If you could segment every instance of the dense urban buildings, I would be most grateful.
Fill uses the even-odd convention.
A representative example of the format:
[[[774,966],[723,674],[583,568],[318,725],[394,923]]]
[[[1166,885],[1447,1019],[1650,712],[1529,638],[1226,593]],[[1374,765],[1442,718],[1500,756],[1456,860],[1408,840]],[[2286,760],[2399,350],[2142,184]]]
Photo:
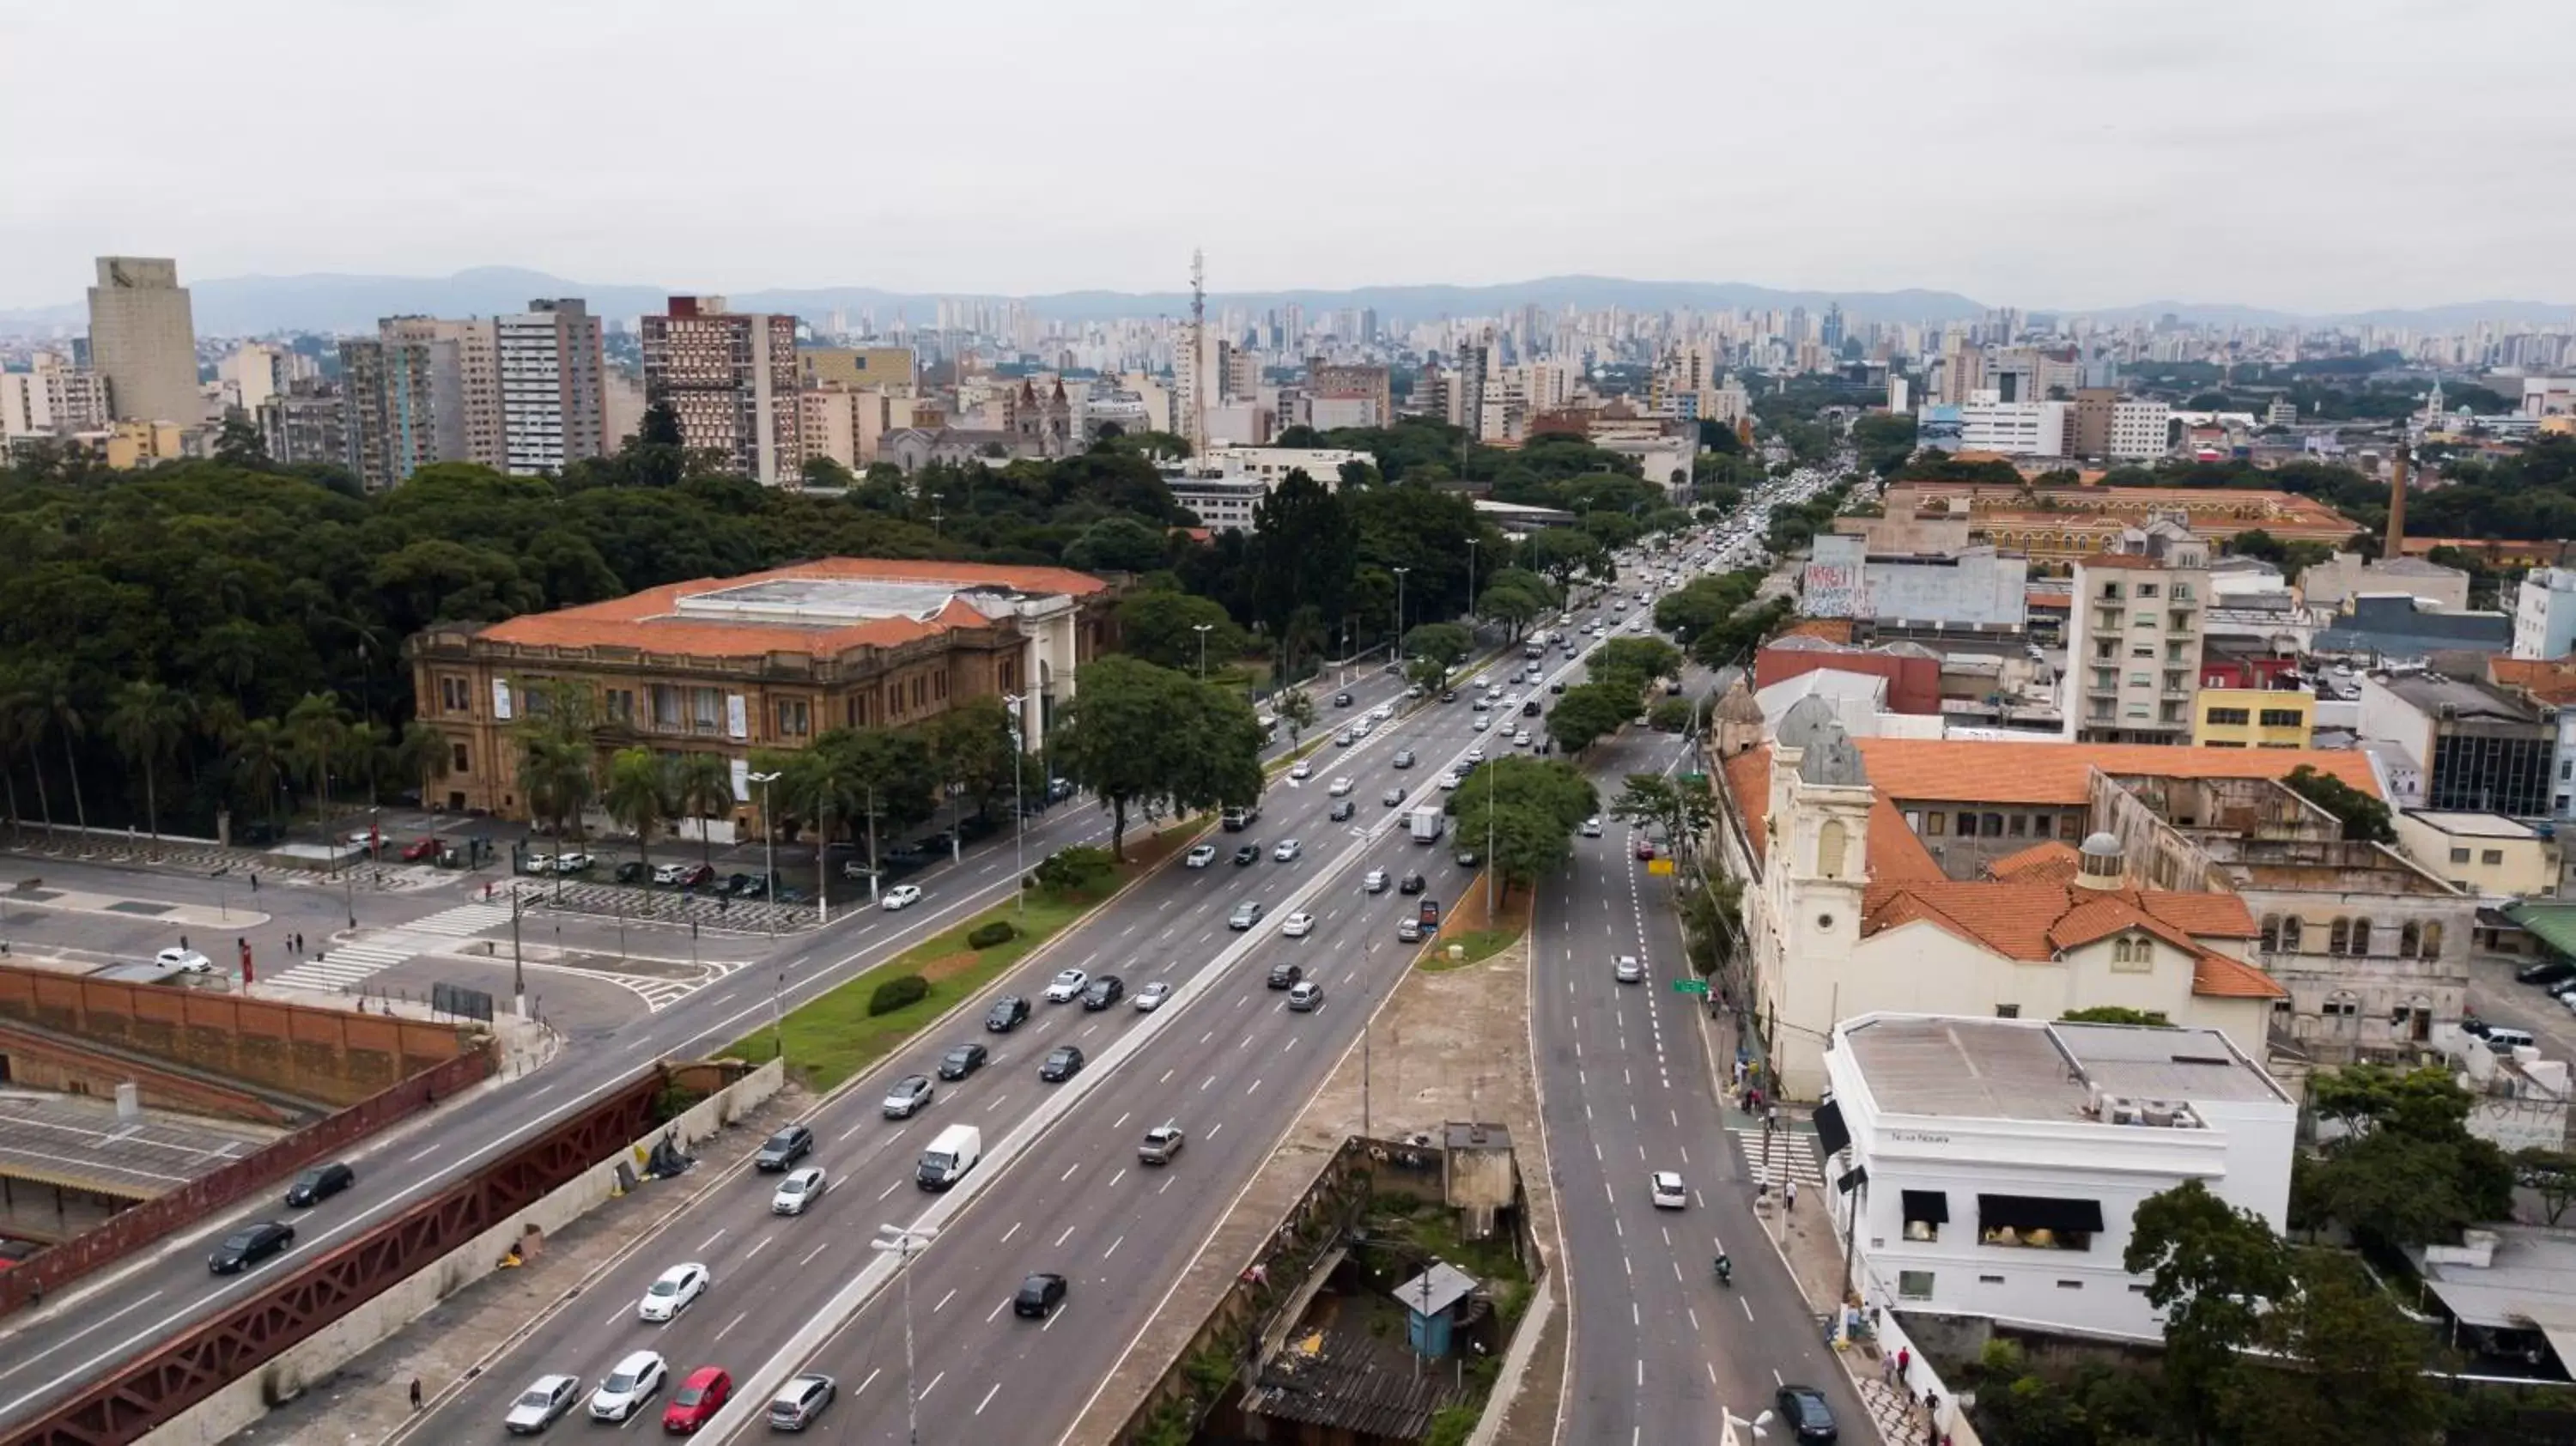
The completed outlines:
[[[675,417],[683,447],[719,457],[735,472],[770,487],[793,481],[803,452],[798,391],[801,372],[795,349],[795,318],[784,314],[731,312],[722,297],[674,296],[665,312],[642,318],[642,364],[648,404],[668,407]]]

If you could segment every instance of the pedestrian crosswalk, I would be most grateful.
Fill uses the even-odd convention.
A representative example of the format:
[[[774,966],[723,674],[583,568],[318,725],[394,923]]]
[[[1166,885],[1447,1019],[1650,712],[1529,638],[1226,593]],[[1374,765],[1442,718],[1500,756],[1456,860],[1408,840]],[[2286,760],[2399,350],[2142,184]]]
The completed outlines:
[[[374,975],[414,957],[507,923],[512,915],[508,904],[466,903],[395,927],[371,931],[326,951],[320,959],[303,961],[269,978],[267,982],[285,987],[337,992],[348,990]]]
[[[1800,1132],[1768,1132],[1768,1178],[1776,1180],[1797,1180],[1802,1186],[1819,1187],[1823,1184],[1823,1174],[1815,1153],[1812,1135]],[[1765,1168],[1766,1132],[1760,1129],[1729,1129],[1744,1157],[1749,1177],[1759,1177]]]

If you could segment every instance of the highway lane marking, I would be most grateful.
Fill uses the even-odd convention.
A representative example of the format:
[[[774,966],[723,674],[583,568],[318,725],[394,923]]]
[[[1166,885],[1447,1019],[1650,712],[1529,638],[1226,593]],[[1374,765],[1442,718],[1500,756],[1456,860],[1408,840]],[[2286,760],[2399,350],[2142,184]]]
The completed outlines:
[[[882,1368],[871,1369],[868,1375],[851,1394],[855,1397],[866,1390],[882,1373]]]
[[[1282,1048],[1283,1052],[1294,1048],[1298,1040],[1299,1036],[1291,1034],[1287,1039]]]
[[[1012,1303],[1009,1297],[1005,1297],[997,1303],[986,1319],[988,1324],[997,1319],[1002,1310]]]
[[[1257,1078],[1246,1089],[1245,1094],[1248,1096],[1257,1091],[1261,1087],[1262,1079]]]
[[[727,1232],[728,1227],[719,1227],[699,1248],[699,1253],[703,1254],[712,1248]]]
[[[998,1392],[1000,1382],[997,1380],[980,1401],[975,1409],[974,1414],[980,1416],[985,1408]]]
[[[1123,1234],[1108,1246],[1104,1253],[1104,1260],[1113,1255],[1120,1244],[1123,1244]]]
[[[1739,1298],[1739,1303],[1743,1309],[1748,1322],[1754,1321],[1754,1314],[1747,1299]],[[1777,1373],[1775,1368],[1775,1378]]]
[[[1253,1041],[1254,1035],[1248,1032],[1238,1044],[1238,1050],[1248,1049]]]
[[[800,1268],[809,1264],[827,1250],[832,1242],[827,1240],[817,1246],[800,1259],[799,1264]]]
[[[860,1129],[867,1128],[872,1122],[863,1117],[859,1122],[855,1124],[848,1130],[841,1132],[836,1138],[836,1142],[844,1142],[857,1133]]]
[[[1211,1126],[1207,1133],[1207,1138],[1212,1140],[1215,1136],[1223,1127],[1223,1122],[1221,1121],[1216,1124]]]
[[[621,1307],[612,1313],[610,1320],[606,1324],[608,1329],[615,1329],[621,1322],[627,1318],[631,1307]]]
[[[1081,1162],[1077,1160],[1064,1171],[1060,1177],[1060,1183],[1070,1180],[1078,1170]]]
[[[998,1243],[1007,1244],[1009,1240],[1015,1236],[1023,1226],[1024,1222],[1014,1222],[1010,1229],[1003,1235]]]
[[[1693,1334],[1699,1334],[1701,1326],[1696,1316],[1695,1307],[1686,1306],[1686,1315],[1690,1322]]]
[[[932,1308],[934,1315],[955,1297],[958,1292],[958,1288],[951,1288]]]
[[[899,1179],[889,1183],[888,1187],[876,1198],[880,1201],[886,1199],[902,1183]]]
[[[1113,1177],[1106,1188],[1114,1188],[1127,1172],[1127,1167],[1121,1167]]]
[[[720,1341],[736,1326],[740,1324],[750,1313],[746,1310],[739,1313],[715,1334],[714,1340]]]
[[[445,1142],[431,1144],[416,1152],[405,1157],[405,1164],[416,1163],[432,1155],[440,1152],[445,1147]]]
[[[926,1399],[939,1383],[944,1379],[945,1373],[944,1369],[932,1378],[915,1396],[916,1401]]]
[[[1772,1370],[1775,1378],[1775,1385],[1785,1385],[1785,1379],[1781,1374],[1777,1367]]]
[[[1199,1088],[1199,1092],[1204,1092],[1211,1087],[1216,1077],[1213,1073],[1202,1084]]]
[[[1067,1313],[1064,1306],[1060,1305],[1055,1311],[1049,1314],[1041,1328],[1041,1334],[1050,1331],[1057,1320]]]
[[[1054,1243],[1054,1248],[1061,1248],[1073,1232],[1076,1226],[1068,1225]]]
[[[1112,1131],[1123,1130],[1132,1115],[1131,1111],[1122,1114],[1112,1127]]]
[[[1157,1079],[1157,1085],[1161,1084],[1168,1083],[1176,1071],[1176,1068],[1169,1068]]]
[[[1686,1283],[1683,1276],[1681,1268],[1678,1261],[1673,1261],[1672,1266],[1673,1272],[1678,1282]]]
[[[1713,1362],[1704,1362],[1704,1366],[1707,1372],[1712,1387],[1717,1384],[1717,1378],[1714,1371]]]
[[[1009,1099],[1009,1095],[1006,1093],[997,1097],[986,1105],[985,1111],[989,1113],[998,1108]]]
[[[1637,1386],[1642,1389],[1644,1382],[1644,1363],[1641,1357],[1637,1360],[1635,1373]]]
[[[1596,1139],[1592,1142],[1596,1157],[1596,1162],[1604,1162],[1604,1158],[1601,1143]]]
[[[1199,1043],[1203,1045],[1213,1038],[1214,1029],[1212,1028],[1202,1036]]]
[[[743,1258],[746,1264],[776,1239],[774,1234],[771,1236],[763,1237],[748,1250]]]

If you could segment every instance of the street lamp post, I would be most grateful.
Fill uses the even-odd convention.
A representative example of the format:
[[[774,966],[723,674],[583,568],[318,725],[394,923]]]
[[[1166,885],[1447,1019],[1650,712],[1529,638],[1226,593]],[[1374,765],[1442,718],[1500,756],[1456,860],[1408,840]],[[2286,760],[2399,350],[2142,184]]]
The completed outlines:
[[[764,834],[765,876],[763,886],[763,899],[774,906],[778,878],[775,859],[775,842],[776,832],[770,806],[770,786],[783,775],[777,771],[747,773],[747,779],[761,787],[760,813]],[[776,930],[776,917],[773,909],[768,915],[768,932],[774,939]]]
[[[1014,897],[1017,911],[1025,915],[1027,890],[1020,885],[1026,878],[1024,851],[1026,819],[1022,788],[1022,764],[1025,754],[1026,731],[1022,712],[1026,699],[1023,694],[1005,694],[1004,699],[1011,724],[1011,741],[1013,749],[1014,823]]]
[[[903,1304],[906,1376],[907,1440],[911,1446],[918,1446],[918,1431],[915,1345],[912,1304],[908,1266],[911,1255],[925,1248],[936,1236],[937,1230],[927,1227],[889,1226],[880,1226],[878,1238],[871,1242],[871,1249],[897,1254],[898,1274],[903,1280]]]
[[[517,882],[513,880],[510,886],[510,908],[511,940],[513,948],[514,1008],[523,1021],[528,1017],[521,935],[521,919],[523,908],[523,896]]]
[[[1198,635],[1198,678],[1204,683],[1206,675],[1206,651],[1208,634],[1212,631],[1213,624],[1192,624],[1192,631]]]
[[[1398,566],[1390,569],[1397,580],[1399,589],[1398,609],[1396,618],[1395,639],[1390,651],[1391,661],[1400,661],[1404,629],[1406,576],[1412,568],[1405,566]]]
[[[1467,595],[1468,601],[1467,614],[1471,622],[1471,638],[1476,598],[1474,584],[1479,538],[1471,536],[1466,541],[1469,552],[1468,559],[1468,586]]]

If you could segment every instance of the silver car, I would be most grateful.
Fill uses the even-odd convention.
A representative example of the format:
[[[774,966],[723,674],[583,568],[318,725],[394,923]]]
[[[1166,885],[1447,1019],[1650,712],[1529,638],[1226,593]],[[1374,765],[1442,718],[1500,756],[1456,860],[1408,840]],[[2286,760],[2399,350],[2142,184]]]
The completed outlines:
[[[1630,984],[1643,982],[1644,977],[1644,967],[1636,956],[1621,955],[1616,958],[1614,973],[1617,982]]]
[[[802,1431],[831,1404],[837,1393],[837,1384],[831,1376],[810,1373],[797,1376],[785,1383],[771,1401],[766,1420],[773,1431]]]
[[[541,1433],[572,1408],[580,1394],[580,1379],[569,1375],[549,1374],[536,1379],[514,1403],[505,1417],[505,1429],[513,1435],[532,1435]]]

